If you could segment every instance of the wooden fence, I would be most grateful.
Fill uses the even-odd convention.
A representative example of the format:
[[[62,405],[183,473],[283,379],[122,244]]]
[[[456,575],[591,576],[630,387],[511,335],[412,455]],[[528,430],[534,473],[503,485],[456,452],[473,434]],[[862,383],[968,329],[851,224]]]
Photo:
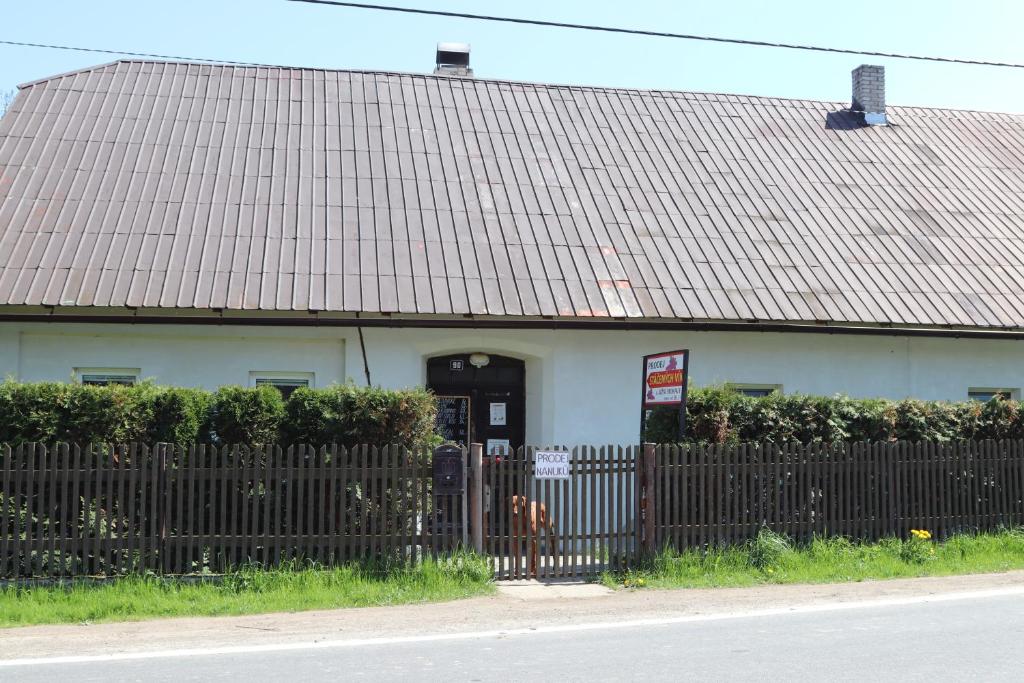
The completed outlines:
[[[910,529],[927,529],[939,540],[957,532],[977,532],[1024,524],[1024,441],[988,441],[953,443],[886,443],[694,446],[660,446],[655,449],[654,501],[655,533],[653,544],[681,549],[741,543],[754,537],[763,526],[802,542],[823,535],[873,540],[889,536],[908,537]]]
[[[462,497],[433,495],[429,452],[414,452],[403,448],[277,447],[258,448],[156,445],[90,446],[25,444],[14,449],[0,446],[0,577],[47,577],[126,574],[149,570],[170,574],[220,572],[249,562],[270,567],[295,558],[328,564],[385,559],[405,561],[446,552],[466,540]]]
[[[0,445],[0,578],[117,575],[145,571],[175,574],[224,571],[248,562],[271,567],[294,558],[334,565],[352,561],[413,561],[469,544],[492,557],[498,578],[577,576],[632,566],[644,554],[665,546],[681,549],[743,543],[766,527],[803,542],[817,535],[839,535],[868,540],[907,535],[912,528],[927,529],[937,538],[1024,524],[1024,441],[999,442],[670,446],[575,448],[570,451],[570,477],[565,480],[536,479],[533,447],[499,459],[482,459],[479,445],[473,445],[467,495],[434,495],[430,453],[397,448],[225,447],[155,445],[90,446],[26,444],[13,449]]]

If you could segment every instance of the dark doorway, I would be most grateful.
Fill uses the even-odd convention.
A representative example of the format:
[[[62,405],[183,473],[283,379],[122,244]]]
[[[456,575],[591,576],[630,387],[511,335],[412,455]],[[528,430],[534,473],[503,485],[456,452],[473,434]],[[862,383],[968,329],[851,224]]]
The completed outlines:
[[[523,446],[525,430],[525,365],[522,360],[487,354],[487,364],[477,367],[470,363],[471,357],[484,354],[459,354],[428,359],[427,367],[427,386],[438,395],[465,396],[470,397],[470,441],[484,444],[486,452],[507,445],[510,450]]]

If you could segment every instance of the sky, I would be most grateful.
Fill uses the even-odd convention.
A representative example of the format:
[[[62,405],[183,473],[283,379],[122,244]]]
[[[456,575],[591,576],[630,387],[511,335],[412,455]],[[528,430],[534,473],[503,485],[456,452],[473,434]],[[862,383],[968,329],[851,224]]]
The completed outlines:
[[[472,46],[471,63],[477,77],[560,83],[734,93],[848,102],[851,69],[864,62],[885,65],[888,103],[1024,113],[1024,69],[955,65],[608,34],[301,4],[278,0],[62,0],[17,3],[7,0],[0,12],[0,39],[307,67],[418,72],[432,71],[437,41],[469,42]],[[893,2],[828,3],[821,0],[633,0],[629,2],[600,2],[593,0],[482,2],[463,0],[393,0],[396,5],[761,40],[1024,63],[1023,2],[1013,0],[900,0]],[[113,60],[115,56],[0,45],[0,92],[27,81]]]

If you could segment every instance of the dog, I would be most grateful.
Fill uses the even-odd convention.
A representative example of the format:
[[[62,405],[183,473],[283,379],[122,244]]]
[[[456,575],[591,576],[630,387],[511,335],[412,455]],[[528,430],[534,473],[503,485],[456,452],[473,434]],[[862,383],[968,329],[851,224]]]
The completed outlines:
[[[530,541],[528,552],[529,575],[536,576],[537,572],[538,538],[538,530],[545,529],[549,545],[554,536],[554,525],[543,502],[528,501],[524,495],[513,495],[511,501],[511,522],[512,536],[514,540],[513,559],[514,571],[518,575],[521,569],[520,540],[529,537]]]

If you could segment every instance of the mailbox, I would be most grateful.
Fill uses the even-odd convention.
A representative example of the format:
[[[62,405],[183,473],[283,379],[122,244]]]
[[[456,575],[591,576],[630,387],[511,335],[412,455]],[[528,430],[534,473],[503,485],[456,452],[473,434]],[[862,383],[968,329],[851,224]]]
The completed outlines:
[[[462,494],[464,490],[463,453],[461,448],[449,445],[445,445],[435,449],[433,455],[433,491],[435,495],[455,495]]]

